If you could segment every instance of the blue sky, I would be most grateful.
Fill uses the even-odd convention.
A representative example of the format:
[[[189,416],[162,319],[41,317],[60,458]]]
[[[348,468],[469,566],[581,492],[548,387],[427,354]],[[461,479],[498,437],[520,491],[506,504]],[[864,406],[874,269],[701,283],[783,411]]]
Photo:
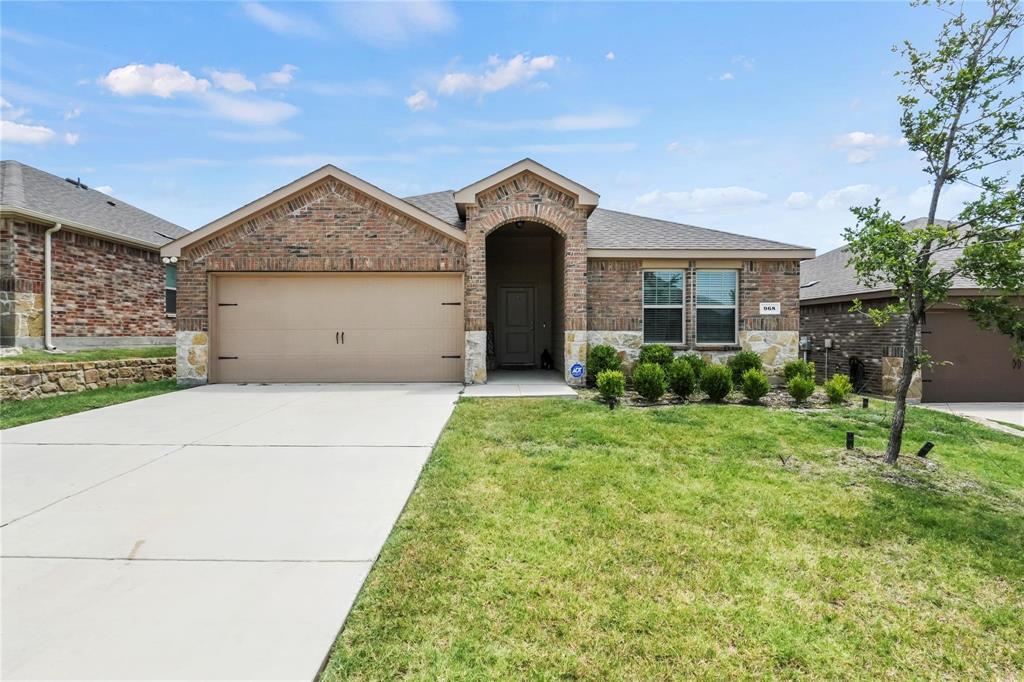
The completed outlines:
[[[327,4],[297,3],[7,3],[3,3],[0,84],[3,109],[2,154],[62,176],[72,176],[188,228],[196,228],[330,161],[398,196],[461,187],[527,155],[601,193],[601,206],[827,249],[841,244],[840,230],[851,222],[847,207],[882,195],[891,209],[912,218],[925,213],[928,195],[919,162],[899,139],[895,43],[905,38],[926,46],[943,19],[936,10],[892,2],[850,3]],[[955,188],[947,195],[947,213],[970,194]]]

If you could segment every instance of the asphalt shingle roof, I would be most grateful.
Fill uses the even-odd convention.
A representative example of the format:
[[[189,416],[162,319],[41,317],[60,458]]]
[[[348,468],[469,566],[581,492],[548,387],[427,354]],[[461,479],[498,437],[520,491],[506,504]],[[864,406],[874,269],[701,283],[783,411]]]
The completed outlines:
[[[848,264],[850,255],[846,247],[840,247],[812,259],[801,262],[800,283],[800,301],[807,301],[837,297],[850,299],[870,293],[889,292],[892,288],[891,283],[884,282],[875,287],[867,287],[857,282],[855,270]],[[936,253],[932,259],[938,268],[949,268],[963,251],[957,249]],[[951,289],[972,289],[978,286],[973,280],[963,277],[955,277],[952,283]],[[914,229],[927,223],[926,219],[920,218],[903,223],[907,229]]]
[[[85,189],[56,176],[14,160],[0,161],[0,204],[6,207],[22,208],[72,222],[117,236],[123,236],[159,247],[188,233],[186,229],[94,189]]]
[[[731,249],[744,250],[799,249],[808,248],[779,242],[605,209],[596,208],[588,219],[588,249],[603,249],[653,250],[658,249]],[[454,199],[454,192],[450,190],[404,198],[404,200],[448,223],[461,229],[466,227],[459,215]]]

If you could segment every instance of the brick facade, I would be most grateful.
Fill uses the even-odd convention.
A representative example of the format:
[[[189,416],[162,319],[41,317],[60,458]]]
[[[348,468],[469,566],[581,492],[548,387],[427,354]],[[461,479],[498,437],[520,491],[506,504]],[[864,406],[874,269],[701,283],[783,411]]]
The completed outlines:
[[[174,321],[165,314],[165,269],[158,252],[112,242],[64,229],[51,235],[53,289],[52,333],[55,339],[94,338],[170,338],[174,336]],[[25,342],[41,344],[44,282],[44,232],[50,227],[14,219],[4,219],[0,228],[0,298],[3,302],[3,343]]]
[[[811,342],[807,357],[815,364],[817,380],[823,381],[837,373],[850,374],[850,357],[858,357],[865,365],[867,383],[864,393],[883,395],[891,392],[886,377],[891,377],[902,357],[902,335],[900,330],[905,316],[896,316],[885,325],[877,326],[865,312],[850,312],[851,300],[827,303],[804,303],[801,309],[800,331]],[[883,307],[894,299],[864,300],[864,308]],[[826,351],[825,342],[829,338],[834,346]]]

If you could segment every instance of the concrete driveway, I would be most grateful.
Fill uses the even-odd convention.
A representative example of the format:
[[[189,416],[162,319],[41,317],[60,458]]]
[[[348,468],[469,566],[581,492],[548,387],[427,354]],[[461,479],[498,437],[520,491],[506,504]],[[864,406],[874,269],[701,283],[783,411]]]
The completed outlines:
[[[462,386],[452,384],[216,386],[183,391],[2,431],[2,679],[312,679],[327,654],[369,570],[413,488],[432,447],[451,412]]]
[[[1024,427],[1024,402],[990,402],[988,403],[924,403],[920,405],[927,408],[963,416],[1018,425]]]

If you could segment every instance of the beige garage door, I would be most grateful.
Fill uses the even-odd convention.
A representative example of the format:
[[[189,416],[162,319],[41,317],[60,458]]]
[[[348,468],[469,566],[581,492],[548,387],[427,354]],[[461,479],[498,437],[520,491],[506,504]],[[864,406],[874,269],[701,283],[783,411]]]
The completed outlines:
[[[1024,401],[1024,369],[1020,360],[1014,358],[1009,337],[992,331],[981,331],[964,311],[930,311],[927,315],[922,336],[924,347],[936,362],[923,370],[923,401],[928,402],[951,402]]]
[[[462,381],[464,334],[461,275],[403,274],[350,274],[346,275],[216,276],[212,292],[212,378],[219,382],[363,382]]]

